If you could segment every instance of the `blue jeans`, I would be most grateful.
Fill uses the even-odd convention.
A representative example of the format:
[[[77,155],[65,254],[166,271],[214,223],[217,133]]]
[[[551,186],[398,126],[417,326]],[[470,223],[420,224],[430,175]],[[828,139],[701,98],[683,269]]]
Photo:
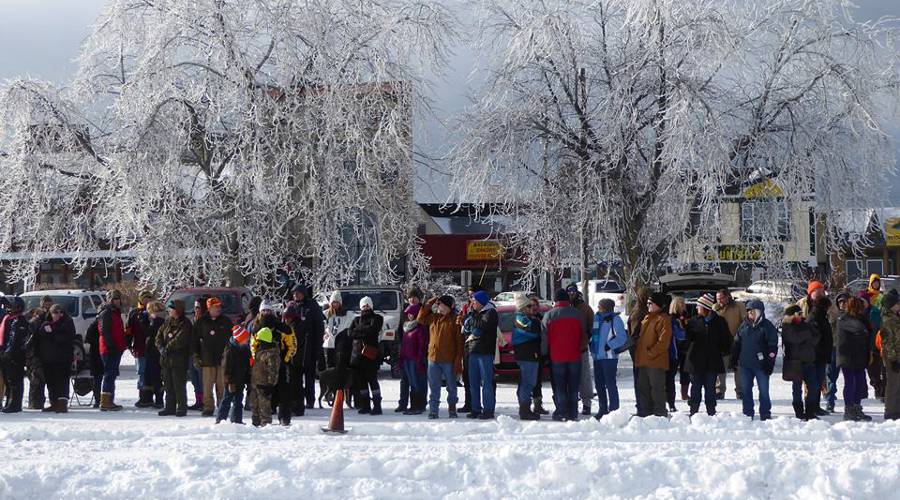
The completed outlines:
[[[719,374],[711,372],[690,374],[691,381],[689,407],[692,415],[699,411],[699,410],[702,395],[707,414],[711,416],[716,414],[716,381]]]
[[[771,418],[771,402],[769,394],[769,376],[767,376],[761,367],[748,368],[740,365],[742,396],[743,415],[754,417],[754,403],[752,390],[755,378],[759,393],[759,411],[760,419],[766,420]]]
[[[445,380],[448,395],[447,402],[449,406],[454,406],[458,403],[457,392],[456,378],[453,372],[453,363],[443,363],[429,362],[427,375],[430,388],[430,393],[429,410],[433,413],[437,413],[439,406],[439,400],[441,393],[441,383]]]
[[[539,366],[539,362],[535,361],[517,361],[520,371],[520,377],[517,394],[520,405],[531,404],[532,394],[537,383]]]
[[[122,352],[116,353],[113,352],[106,355],[101,356],[104,368],[104,371],[102,381],[101,392],[113,394],[115,391],[115,382],[116,378],[119,374],[119,367],[122,355]]]
[[[145,383],[146,357],[142,356],[135,359],[136,363],[137,377],[137,387],[138,391],[143,390]]]
[[[836,383],[841,371],[839,367],[836,364],[836,354],[833,350],[829,364],[826,366],[826,394],[825,396],[827,405],[832,407],[835,405],[837,397],[837,387]]]
[[[493,413],[495,410],[495,405],[493,383],[493,368],[494,354],[479,354],[473,353],[469,355],[470,365],[470,388],[472,392],[471,405],[472,412],[477,413]]]
[[[224,395],[217,412],[217,422],[228,418],[231,423],[242,423],[243,411],[243,386],[236,386],[236,392],[230,392],[226,385]]]
[[[820,399],[820,391],[813,389],[821,386],[821,382],[817,377],[816,365],[811,364],[803,367],[802,374],[803,380],[792,382],[792,405],[803,405],[807,412],[814,407],[818,407]],[[804,382],[809,389],[807,395],[806,401],[804,402],[802,387]]]
[[[581,360],[573,362],[551,362],[553,377],[555,381],[554,398],[556,409],[554,412],[554,417],[560,417],[574,420],[578,420],[578,401],[581,377]]]
[[[599,410],[598,415],[604,415],[619,408],[619,397],[617,385],[617,371],[618,359],[606,359],[602,360],[594,360],[594,382],[599,402]]]
[[[426,375],[418,372],[417,368],[419,364],[415,361],[411,360],[405,360],[403,363],[403,373],[407,379],[409,384],[409,391],[416,394],[424,394],[426,391]]]

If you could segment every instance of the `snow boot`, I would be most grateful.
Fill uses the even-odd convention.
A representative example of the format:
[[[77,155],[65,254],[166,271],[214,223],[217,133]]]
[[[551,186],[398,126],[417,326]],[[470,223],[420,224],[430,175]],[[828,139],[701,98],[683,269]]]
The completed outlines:
[[[429,412],[428,415],[428,419],[438,419],[438,413],[436,412]]]
[[[591,405],[589,404],[583,404],[582,407],[581,414],[584,415],[591,415]]]
[[[401,403],[399,403],[397,407],[394,410],[395,413],[400,413],[407,414],[408,409],[407,405],[405,405]],[[412,400],[412,396],[410,396],[410,400]]]
[[[688,401],[689,399],[689,383],[682,383],[681,386],[680,396],[683,401]]]
[[[856,414],[857,418],[861,421],[872,421],[872,417],[864,413],[861,404],[857,404],[856,406],[855,404]]]
[[[180,410],[176,410],[175,413],[175,417],[183,417],[187,416],[187,411],[186,409],[182,409]]]
[[[368,394],[360,394],[358,397],[358,414],[370,414],[372,410],[371,407],[371,403]]]
[[[820,407],[822,406],[818,406],[814,408],[813,409],[813,414],[818,417],[825,416],[829,415],[828,414],[825,410]]]
[[[529,420],[527,421],[539,420],[540,416],[532,411],[530,407],[530,403],[527,402],[519,404],[519,418],[524,421]]]
[[[458,409],[458,413],[470,413],[471,411],[471,406],[467,405],[464,405],[464,406]]]
[[[163,391],[161,390],[154,393],[154,400],[153,407],[157,409],[161,409],[165,407],[164,406]]]
[[[46,413],[55,412],[55,403],[51,401],[48,405],[40,410],[42,413]]]
[[[160,416],[174,416],[175,414],[175,410],[170,408],[165,408],[163,409],[157,413],[159,417]]]
[[[195,403],[187,408],[188,410],[201,411],[203,410],[203,392],[195,392]]]
[[[420,395],[416,394],[410,394],[410,408],[402,412],[403,415],[418,415],[423,413],[425,409],[425,405],[421,403],[424,401],[424,397]]]
[[[858,421],[858,418],[856,414],[854,405],[845,405],[843,417],[843,421]]]
[[[138,401],[134,404],[136,408],[148,408],[153,406],[153,392],[152,388],[143,388],[140,392]]]
[[[804,407],[802,403],[793,403],[793,408],[795,413],[795,417],[798,419],[802,420],[806,420],[806,415],[804,409]]]
[[[454,419],[458,418],[458,414],[455,405],[449,405],[448,410],[449,415],[448,416],[450,419]]]
[[[68,413],[68,405],[69,401],[68,398],[58,398],[54,405],[54,411],[57,413]]]
[[[493,412],[481,412],[483,413],[479,414],[477,418],[480,420],[494,420],[495,416]]]
[[[534,406],[533,413],[540,415],[549,415],[549,411],[545,410],[542,405],[542,398],[536,397],[534,400]]]
[[[383,414],[381,405],[382,399],[379,395],[375,395],[372,400],[372,408],[371,415],[381,415]]]
[[[826,405],[825,411],[829,412],[830,413],[834,413],[835,411],[835,403],[833,402],[828,402]]]
[[[101,393],[100,410],[103,411],[122,411],[123,407],[114,403],[114,393]]]
[[[466,418],[471,419],[478,419],[480,415],[480,413],[479,412],[471,411],[467,414]]]

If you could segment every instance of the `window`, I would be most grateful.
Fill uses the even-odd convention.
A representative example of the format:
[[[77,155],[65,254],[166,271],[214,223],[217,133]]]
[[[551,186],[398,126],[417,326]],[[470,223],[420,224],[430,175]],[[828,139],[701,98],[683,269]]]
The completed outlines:
[[[791,241],[791,213],[789,205],[784,200],[753,200],[741,202],[740,228],[741,240],[746,242],[765,241]],[[772,221],[777,221],[773,225]]]
[[[82,297],[82,311],[84,318],[96,317],[97,313],[97,310],[94,305],[93,301],[87,296]]]
[[[866,267],[867,275],[876,274],[882,275],[884,266],[882,260],[879,259],[875,260],[866,260]]]
[[[863,274],[862,266],[862,262],[859,260],[847,260],[845,264],[846,274],[846,279],[848,282],[857,279],[861,278]]]

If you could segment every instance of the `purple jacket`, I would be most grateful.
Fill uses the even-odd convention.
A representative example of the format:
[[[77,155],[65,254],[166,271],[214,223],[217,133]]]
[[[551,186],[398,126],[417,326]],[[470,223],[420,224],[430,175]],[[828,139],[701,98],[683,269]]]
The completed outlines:
[[[413,361],[424,370],[427,358],[429,340],[428,329],[419,324],[414,321],[408,321],[401,324],[402,336],[400,354],[400,361],[403,362],[408,360]],[[404,310],[404,314],[410,314],[416,317],[420,309],[420,305],[410,305]]]

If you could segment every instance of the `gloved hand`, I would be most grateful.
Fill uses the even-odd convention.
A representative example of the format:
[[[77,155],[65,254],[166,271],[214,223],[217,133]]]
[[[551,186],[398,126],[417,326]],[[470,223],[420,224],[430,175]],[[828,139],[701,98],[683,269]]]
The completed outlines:
[[[900,372],[900,361],[895,360],[891,362],[890,366],[892,371],[896,373]]]

